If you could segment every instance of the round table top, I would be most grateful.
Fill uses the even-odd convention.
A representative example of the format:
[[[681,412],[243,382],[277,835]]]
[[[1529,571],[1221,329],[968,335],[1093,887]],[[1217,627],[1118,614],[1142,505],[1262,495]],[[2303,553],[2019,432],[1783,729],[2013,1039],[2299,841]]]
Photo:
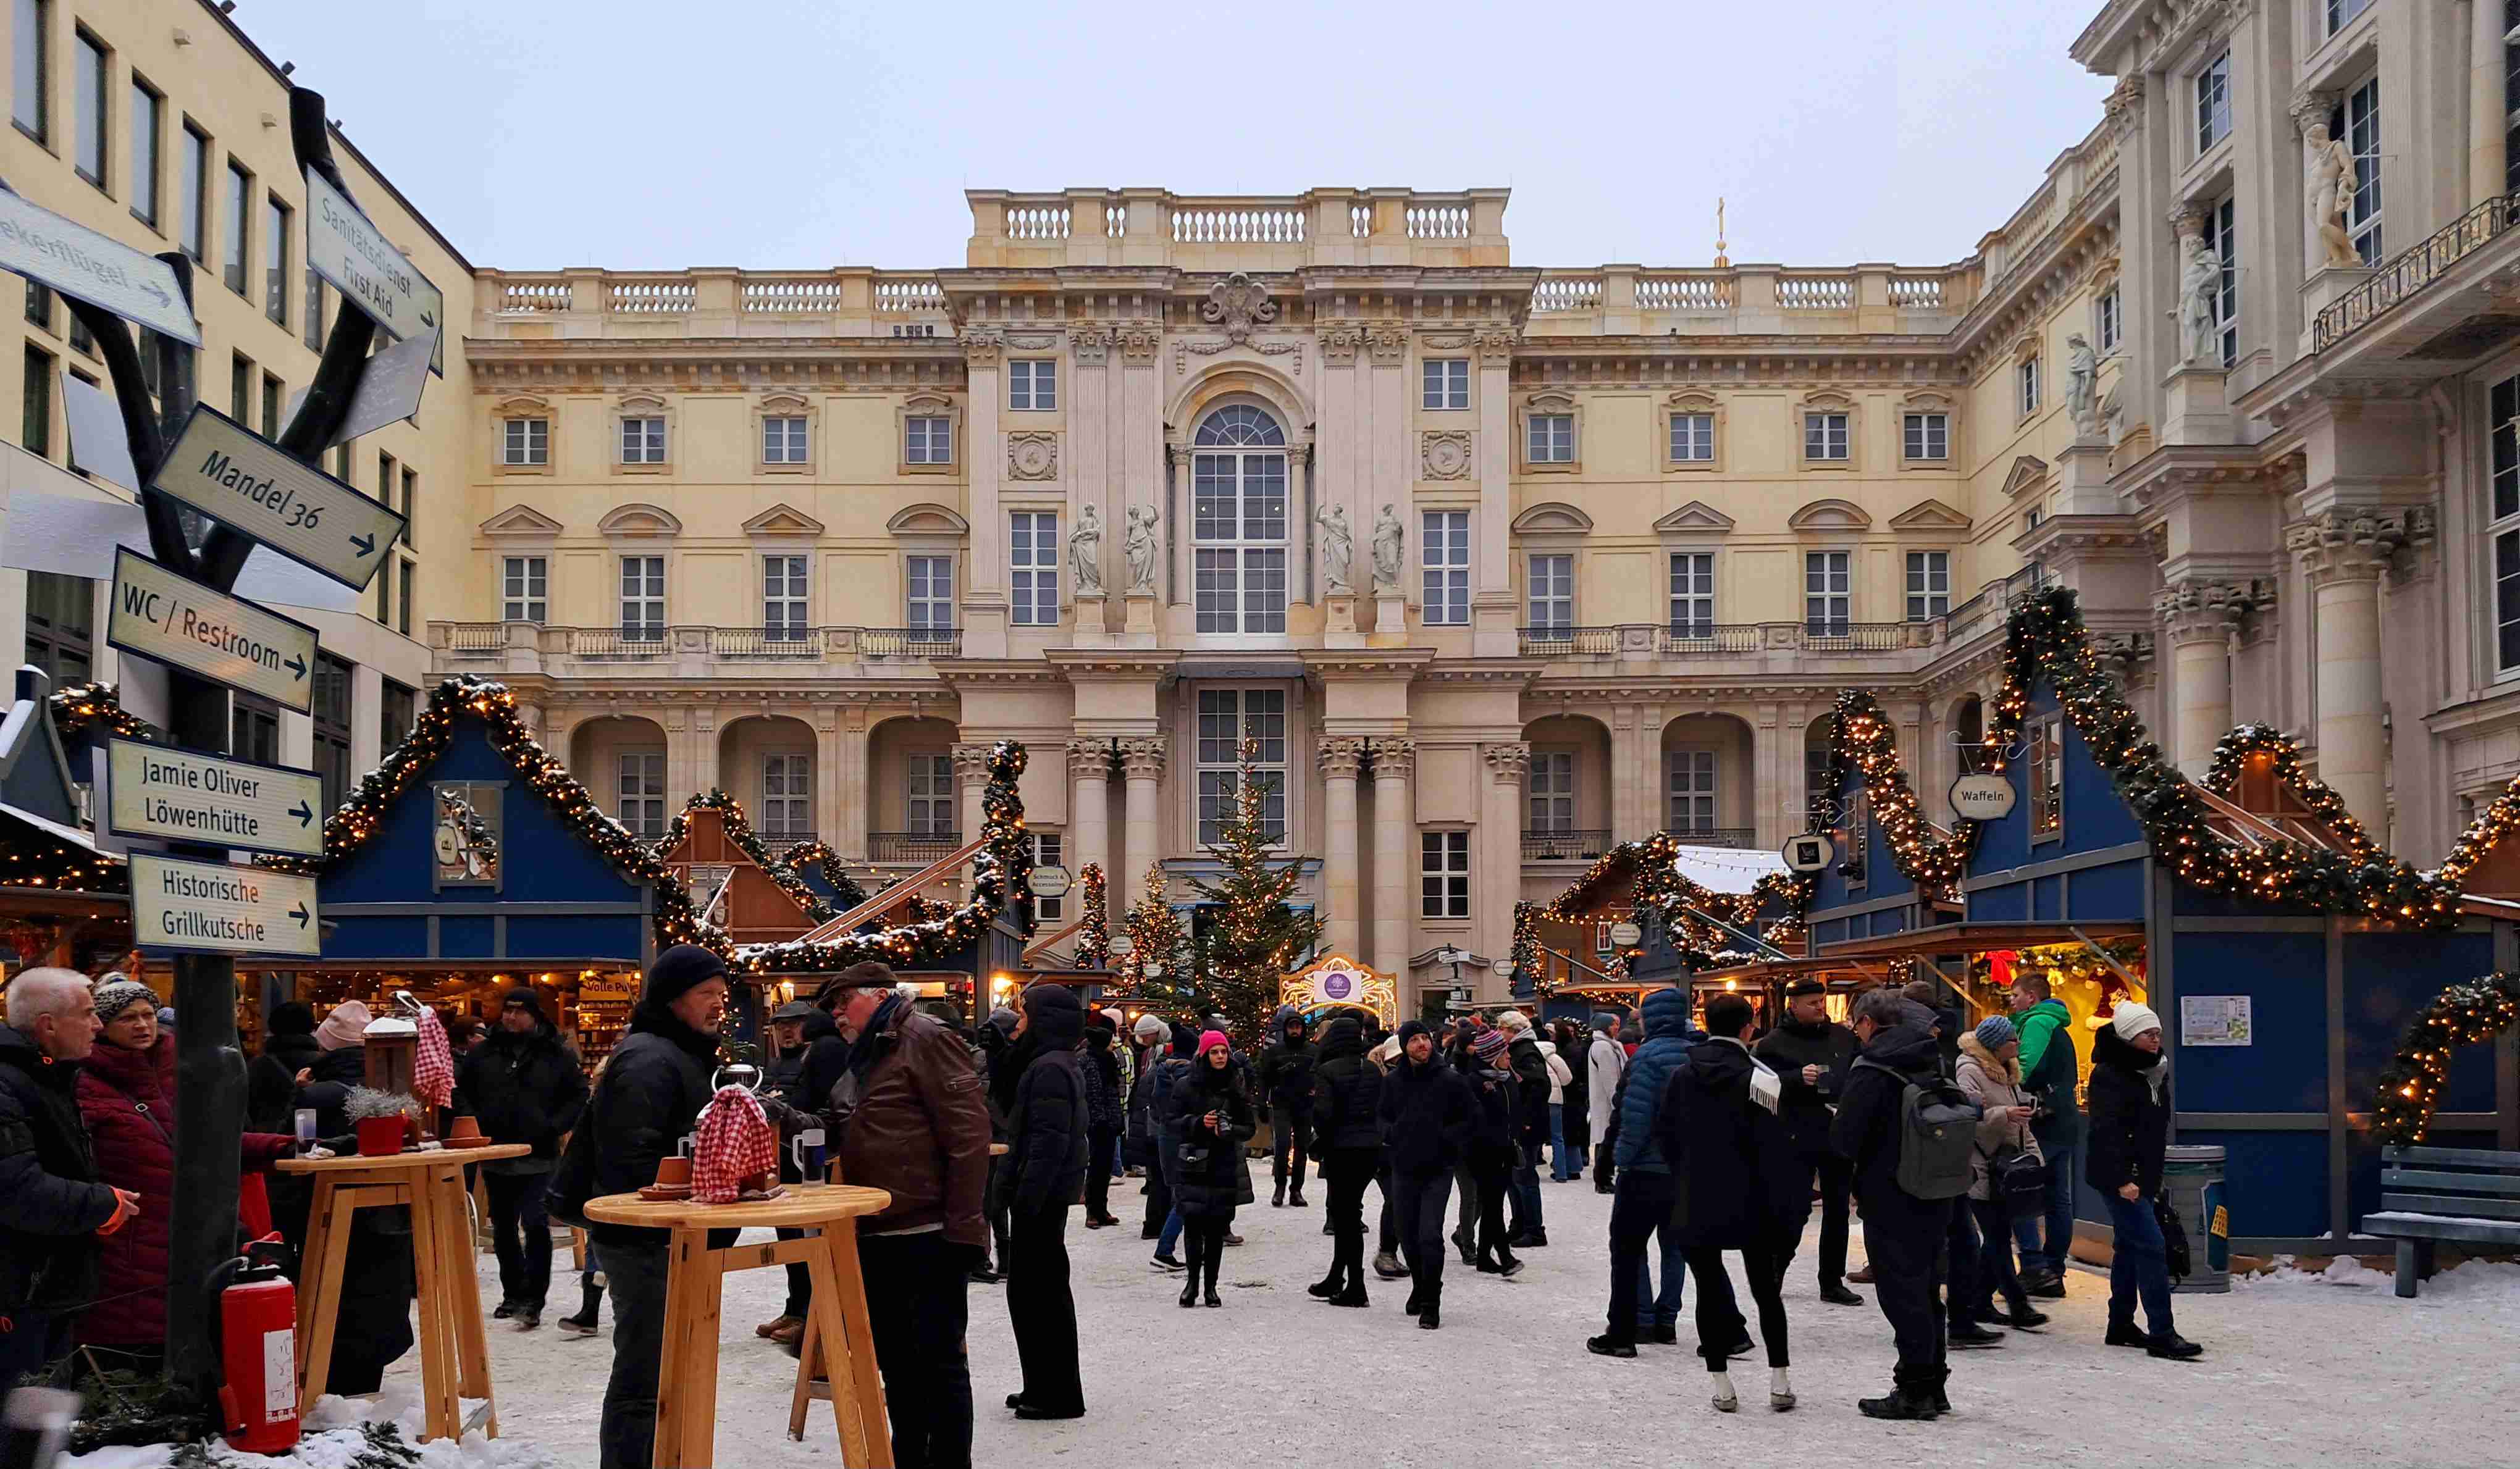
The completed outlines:
[[[286,1158],[274,1161],[274,1170],[286,1174],[309,1174],[364,1170],[408,1169],[451,1162],[467,1163],[521,1157],[533,1151],[529,1144],[496,1144],[473,1148],[447,1148],[428,1151],[410,1150],[391,1155],[351,1154],[323,1159]]]
[[[710,1204],[688,1200],[650,1202],[634,1192],[594,1198],[585,1205],[585,1217],[597,1223],[660,1229],[697,1229],[751,1227],[804,1227],[878,1213],[890,1205],[891,1195],[884,1189],[847,1184],[788,1183],[782,1196],[764,1201]]]

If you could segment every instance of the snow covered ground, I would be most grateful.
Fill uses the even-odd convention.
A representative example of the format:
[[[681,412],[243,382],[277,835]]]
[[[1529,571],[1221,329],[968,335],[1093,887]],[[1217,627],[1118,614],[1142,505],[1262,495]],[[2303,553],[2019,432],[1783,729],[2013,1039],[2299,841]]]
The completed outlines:
[[[1853,1401],[1885,1390],[1894,1354],[1878,1308],[1833,1308],[1818,1302],[1808,1243],[1787,1283],[1798,1410],[1768,1412],[1763,1364],[1740,1363],[1741,1413],[1715,1414],[1690,1347],[1645,1347],[1633,1362],[1591,1357],[1582,1342],[1603,1324],[1607,1203],[1587,1181],[1543,1186],[1552,1246],[1526,1252],[1530,1268],[1511,1282],[1448,1269],[1443,1330],[1424,1334],[1400,1310],[1406,1286],[1373,1281],[1371,1311],[1330,1309],[1303,1294],[1328,1262],[1318,1184],[1309,1210],[1244,1209],[1237,1224],[1250,1243],[1229,1253],[1220,1311],[1179,1309],[1180,1276],[1149,1269],[1135,1180],[1112,1189],[1126,1228],[1069,1230],[1090,1414],[1072,1423],[1017,1423],[1001,1403],[1019,1384],[1000,1287],[972,1287],[969,1338],[978,1406],[975,1462],[1001,1466],[1072,1453],[1088,1464],[1610,1466],[1713,1463],[1876,1467],[1919,1454],[1935,1465],[2491,1465],[2520,1462],[2513,1343],[2520,1342],[2520,1265],[2469,1264],[2433,1280],[2415,1302],[2395,1299],[2387,1276],[2344,1262],[2318,1276],[2292,1269],[2219,1296],[2177,1296],[2180,1329],[2209,1349],[2200,1362],[2179,1364],[2101,1345],[2106,1280],[2078,1270],[2048,1328],[1993,1350],[1955,1354],[1954,1414],[1928,1426],[1865,1420]],[[490,1340],[505,1443],[468,1464],[594,1466],[598,1406],[610,1355],[608,1335],[584,1340],[492,1324]],[[818,1403],[802,1445],[785,1438],[793,1362],[751,1330],[779,1311],[785,1273],[770,1269],[728,1278],[719,1394],[719,1464],[839,1464],[829,1405]],[[574,1275],[562,1272],[546,1321],[575,1307]],[[416,1356],[397,1365],[388,1387],[418,1376]],[[495,1305],[496,1264],[484,1256],[480,1275]]]

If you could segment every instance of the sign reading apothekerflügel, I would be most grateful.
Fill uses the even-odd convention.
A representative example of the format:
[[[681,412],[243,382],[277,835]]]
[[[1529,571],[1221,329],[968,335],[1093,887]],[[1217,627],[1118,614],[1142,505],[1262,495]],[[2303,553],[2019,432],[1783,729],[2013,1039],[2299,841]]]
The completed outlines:
[[[135,941],[143,949],[318,957],[322,948],[315,877],[134,852],[130,855],[131,913]]]
[[[350,200],[311,168],[304,172],[308,219],[308,265],[386,331],[405,340],[443,331],[444,297]]]
[[[202,341],[189,302],[184,298],[171,265],[48,211],[16,194],[0,191],[0,269],[7,269],[198,348]]]
[[[316,773],[195,753],[118,737],[109,741],[110,829],[119,835],[154,837],[246,850],[306,856],[322,856],[324,800],[321,779]]]
[[[300,714],[311,712],[312,685],[309,675],[318,656],[316,629],[193,581],[124,548],[117,548],[108,631],[111,645],[267,698]]]
[[[151,487],[353,589],[363,589],[372,581],[391,545],[403,532],[406,518],[207,406],[197,404]]]

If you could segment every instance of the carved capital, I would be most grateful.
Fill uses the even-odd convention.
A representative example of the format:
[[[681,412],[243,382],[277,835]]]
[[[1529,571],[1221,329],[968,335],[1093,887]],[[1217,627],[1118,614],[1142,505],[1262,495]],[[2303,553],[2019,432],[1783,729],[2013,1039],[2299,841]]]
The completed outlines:
[[[2399,511],[2366,508],[2331,511],[2287,527],[2285,544],[2314,588],[2340,582],[2376,581],[2401,550],[2428,546],[2433,539],[2435,522],[2430,507],[2413,507]]]
[[[2312,126],[2325,127],[2338,101],[2334,93],[2314,89],[2306,89],[2294,94],[2287,108],[2297,131],[2306,138]]]
[[[1111,747],[1109,739],[1080,738],[1067,742],[1068,769],[1072,778],[1083,780],[1108,780],[1111,762]]]
[[[1157,735],[1122,739],[1120,746],[1121,761],[1126,779],[1152,780],[1160,779],[1165,767],[1166,745],[1165,737]]]
[[[1317,338],[1324,363],[1328,366],[1344,367],[1353,365],[1361,342],[1361,335],[1354,328],[1340,326],[1323,331]]]
[[[952,748],[952,758],[958,784],[965,786],[984,784],[988,778],[988,767],[993,746],[985,742],[958,742]]]
[[[2154,597],[2154,612],[2173,646],[2203,642],[2225,643],[2239,630],[2249,605],[2249,593],[2246,585],[2194,578],[2162,589]]]
[[[1406,360],[1410,334],[1402,323],[1378,322],[1368,327],[1363,336],[1374,366],[1398,366]]]
[[[2104,106],[2107,122],[2114,135],[2123,139],[2135,133],[2141,125],[2145,90],[2142,73],[2131,73],[2121,79],[2106,100]]]
[[[1485,744],[1481,747],[1491,778],[1498,783],[1519,785],[1526,778],[1532,747],[1526,742],[1514,741]]]
[[[1329,779],[1354,780],[1360,774],[1368,748],[1368,741],[1362,737],[1348,736],[1333,736],[1321,739],[1319,757],[1324,775]]]
[[[1071,332],[1069,340],[1074,359],[1080,366],[1103,366],[1106,362],[1109,349],[1115,339],[1111,329],[1094,325],[1084,325]]]
[[[1125,365],[1151,366],[1156,360],[1160,339],[1160,332],[1152,326],[1139,325],[1120,329],[1116,334]]]
[[[1473,338],[1472,347],[1479,361],[1484,367],[1509,364],[1516,340],[1514,334],[1499,331],[1478,333]]]
[[[995,368],[1001,365],[1005,348],[1005,340],[1002,333],[988,330],[978,330],[964,334],[959,339],[965,353],[968,366]]]
[[[1417,747],[1413,738],[1376,738],[1372,743],[1375,782],[1394,781],[1405,784],[1413,778]]]

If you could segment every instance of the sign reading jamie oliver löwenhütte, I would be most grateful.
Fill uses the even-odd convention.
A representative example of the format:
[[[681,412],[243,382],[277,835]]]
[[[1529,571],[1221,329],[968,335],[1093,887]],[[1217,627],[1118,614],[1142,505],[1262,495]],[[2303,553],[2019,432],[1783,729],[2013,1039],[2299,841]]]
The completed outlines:
[[[388,333],[404,340],[444,332],[443,295],[348,198],[310,168],[303,173],[307,199],[308,266]]]
[[[0,266],[197,348],[202,340],[189,301],[184,297],[171,265],[45,209],[16,194],[0,188]]]
[[[320,777],[316,773],[185,751],[152,743],[117,738],[109,740],[110,830],[119,835],[153,837],[230,848],[304,856],[322,856],[325,804]]]
[[[299,714],[311,712],[312,685],[309,676],[318,655],[316,629],[186,578],[126,548],[116,548],[107,637],[110,645],[269,699]]]
[[[353,589],[365,589],[405,528],[406,518],[215,410],[197,403],[151,487]]]
[[[145,951],[178,950],[316,957],[322,952],[315,877],[136,852],[130,853],[131,914],[135,942]]]

